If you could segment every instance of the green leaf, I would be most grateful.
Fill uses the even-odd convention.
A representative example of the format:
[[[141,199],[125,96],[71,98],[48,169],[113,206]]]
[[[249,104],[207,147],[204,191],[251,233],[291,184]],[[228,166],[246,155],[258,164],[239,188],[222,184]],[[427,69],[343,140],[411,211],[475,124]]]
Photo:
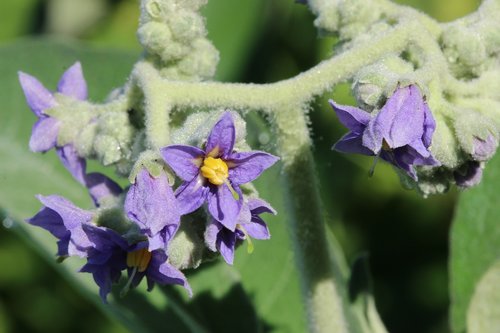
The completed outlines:
[[[124,327],[136,332],[156,332],[168,329],[173,332],[234,332],[234,326],[241,332],[304,332],[305,325],[296,270],[286,228],[287,215],[281,198],[275,186],[270,186],[280,174],[277,167],[265,174],[256,184],[263,198],[269,200],[279,212],[279,217],[266,216],[272,235],[272,240],[263,242],[255,242],[255,252],[249,256],[243,247],[236,252],[235,267],[228,266],[222,260],[202,265],[200,269],[186,273],[195,294],[192,300],[188,300],[183,289],[174,287],[157,288],[148,294],[143,285],[123,299],[117,297],[119,290],[115,290],[108,306],[103,304],[97,295],[97,288],[89,274],[77,273],[83,262],[78,259],[71,258],[60,264],[55,263],[56,242],[48,232],[21,222],[26,218],[34,215],[40,209],[40,203],[35,199],[34,194],[57,194],[66,197],[82,208],[91,208],[91,203],[84,188],[77,184],[60,164],[54,153],[40,154],[31,153],[28,149],[28,141],[35,118],[26,105],[17,77],[18,70],[34,75],[50,89],[54,89],[62,72],[77,60],[81,61],[89,87],[91,101],[101,101],[113,89],[124,83],[138,54],[86,48],[78,44],[69,44],[44,39],[24,41],[0,48],[0,98],[2,102],[0,128],[0,206],[3,212],[0,217],[7,225],[14,221],[11,230],[15,231],[31,246],[44,255],[82,294],[93,302],[106,314],[122,323]]]
[[[500,325],[500,260],[498,260],[490,268],[481,279],[477,286],[469,307],[467,315],[467,333],[494,333],[498,332]]]
[[[498,224],[500,213],[500,192],[498,188],[500,181],[500,154],[497,154],[486,166],[481,184],[476,187],[466,191],[461,195],[451,233],[451,262],[450,266],[451,282],[451,322],[454,333],[465,333],[466,323],[466,313],[475,289],[481,278],[489,268],[500,256],[500,229]]]

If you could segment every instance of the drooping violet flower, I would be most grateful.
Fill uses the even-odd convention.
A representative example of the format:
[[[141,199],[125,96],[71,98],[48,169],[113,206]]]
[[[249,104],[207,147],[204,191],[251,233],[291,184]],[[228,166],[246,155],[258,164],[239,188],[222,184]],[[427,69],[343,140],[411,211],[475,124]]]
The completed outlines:
[[[33,113],[39,118],[32,129],[32,133],[29,144],[31,150],[35,152],[45,152],[56,147],[60,124],[59,120],[46,114],[45,111],[57,106],[57,102],[52,92],[48,91],[35,77],[19,71],[19,79],[28,104]],[[76,61],[62,76],[58,84],[57,93],[65,95],[80,100],[87,100],[87,85],[85,81],[80,63]]]
[[[148,237],[149,245],[148,250],[165,249],[169,240],[174,236],[180,225],[180,215],[177,202],[172,189],[168,182],[167,176],[163,172],[158,178],[152,177],[146,169],[142,169],[138,174],[134,183],[128,191],[125,201],[125,211],[128,218],[137,224],[142,232]]]
[[[270,213],[275,215],[276,211],[266,202],[260,199],[250,199],[242,208],[237,221],[236,229],[232,231],[227,228],[216,220],[212,219],[205,232],[205,242],[210,250],[216,252],[220,252],[224,259],[229,264],[233,264],[235,247],[238,241],[248,240],[248,253],[253,252],[253,246],[251,238],[258,239],[270,239],[270,234],[266,224],[259,215],[263,213]]]
[[[418,180],[414,166],[421,166],[425,165],[436,166],[441,165],[432,155],[429,149],[436,126],[433,116],[419,89],[415,84],[406,87],[397,89],[378,113],[372,114],[355,107],[339,105],[330,99],[330,104],[336,112],[340,122],[351,131],[338,141],[333,147],[338,151],[348,153],[355,153],[374,156],[378,156],[406,172],[413,180]]]
[[[198,209],[206,200],[208,204],[208,210],[213,217],[231,231],[235,231],[238,216],[242,206],[243,199],[239,185],[253,181],[266,169],[273,165],[279,159],[272,155],[261,151],[239,152],[234,152],[235,134],[235,126],[230,112],[225,112],[211,130],[204,149],[185,145],[171,145],[161,149],[162,156],[165,161],[184,182],[175,192],[181,208],[181,214],[186,214]]]
[[[38,213],[26,221],[29,223],[47,230],[59,240],[57,243],[58,247],[57,255],[61,257],[65,257],[69,255],[76,255],[82,257],[86,257],[86,249],[92,245],[81,227],[90,223],[94,216],[93,212],[83,210],[77,207],[68,200],[62,197],[53,195],[51,196],[44,196],[38,195],[37,197],[44,206]]]
[[[111,290],[112,284],[118,282],[122,271],[127,269],[129,274],[129,279],[121,293],[124,294],[132,287],[136,286],[146,277],[149,291],[153,288],[155,283],[162,285],[171,284],[177,284],[183,286],[188,292],[191,297],[192,293],[191,289],[183,273],[171,265],[167,261],[168,257],[163,250],[148,251],[146,242],[131,245],[120,235],[113,230],[108,228],[89,225],[85,225],[83,229],[94,245],[88,250],[87,263],[81,268],[80,272],[87,272],[92,274],[96,283],[99,287],[99,294],[105,303],[107,296]]]

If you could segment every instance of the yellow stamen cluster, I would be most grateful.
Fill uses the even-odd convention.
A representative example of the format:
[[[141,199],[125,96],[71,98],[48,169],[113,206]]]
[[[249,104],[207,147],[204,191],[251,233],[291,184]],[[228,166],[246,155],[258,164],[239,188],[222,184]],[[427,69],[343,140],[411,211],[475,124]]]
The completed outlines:
[[[131,252],[130,251],[127,255],[127,266],[133,268],[137,268],[139,273],[140,272],[144,272],[149,264],[151,260],[152,254],[146,249],[142,249]]]
[[[209,182],[215,185],[220,185],[224,184],[229,176],[227,164],[223,160],[219,158],[208,157],[203,160],[203,165],[201,168],[201,172],[202,176],[206,178]]]

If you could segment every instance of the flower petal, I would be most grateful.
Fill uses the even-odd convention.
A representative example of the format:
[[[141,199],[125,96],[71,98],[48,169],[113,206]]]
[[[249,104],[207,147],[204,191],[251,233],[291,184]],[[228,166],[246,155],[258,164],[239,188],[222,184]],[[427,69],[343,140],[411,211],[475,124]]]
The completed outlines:
[[[223,225],[214,219],[211,219],[210,223],[208,225],[205,230],[204,237],[205,243],[210,250],[216,253],[217,249],[216,245],[219,232],[224,228]]]
[[[167,262],[167,257],[165,253],[161,250],[157,250],[152,253],[152,258],[150,263],[145,273],[148,278],[161,285],[171,284],[175,284],[183,286],[187,291],[190,297],[192,296],[192,292],[191,288],[188,283],[186,278],[182,272]]]
[[[72,203],[68,200],[62,197],[54,195],[47,196],[37,195],[38,200],[46,207],[56,212],[61,218],[63,222],[67,229],[71,231],[72,229],[90,221],[93,217],[93,213],[88,211],[83,210],[77,207]]]
[[[34,77],[19,71],[18,75],[20,83],[26,98],[26,100],[30,108],[36,116],[40,118],[44,115],[44,111],[51,108],[55,107],[57,103],[52,93],[48,90]]]
[[[252,215],[257,215],[263,213],[270,213],[274,215],[278,214],[277,213],[273,207],[267,202],[261,199],[255,198],[251,198],[253,199],[249,199],[247,204],[250,210]]]
[[[199,174],[205,153],[203,150],[195,147],[184,145],[171,145],[161,149],[161,154],[166,163],[167,163],[182,180],[186,181],[190,181]]]
[[[207,197],[209,191],[209,187],[205,185],[202,177],[198,176],[189,182],[185,182],[180,186],[179,186],[175,192],[176,197],[179,205],[179,209],[181,216],[192,212],[199,208],[205,201]]]
[[[474,161],[470,161],[465,164],[465,172],[461,172],[462,170],[454,172],[454,176],[457,186],[464,188],[468,188],[479,184],[482,178],[483,172],[483,168],[480,163]]]
[[[99,207],[101,201],[106,198],[119,196],[122,192],[121,188],[118,184],[108,177],[103,174],[95,172],[97,173],[90,173],[85,175],[85,185],[88,189],[89,193],[93,200],[95,205]]]
[[[371,156],[376,155],[372,151],[363,145],[363,139],[362,135],[353,132],[349,132],[340,139],[333,147],[336,151],[347,153],[354,153],[366,155]]]
[[[59,239],[58,243],[58,249],[57,256],[68,256],[68,245],[70,238],[71,233],[65,226],[59,214],[55,211],[47,207],[43,207],[36,215],[31,218],[25,221],[31,224],[40,227],[50,232],[54,236]]]
[[[341,123],[350,130],[356,133],[362,133],[366,127],[371,118],[370,113],[356,107],[336,104],[333,100],[329,100],[330,104],[336,113]]]
[[[224,159],[230,154],[232,153],[234,145],[235,139],[235,128],[233,120],[230,112],[225,112],[214,126],[211,131],[208,137],[206,146],[205,150],[208,155],[214,157],[221,157]]]
[[[60,217],[65,227],[70,233],[70,241],[68,247],[68,255],[77,255],[84,258],[87,254],[84,250],[93,245],[84,232],[81,226],[88,223],[92,220],[94,214],[90,212],[81,209],[72,204],[70,201],[62,197],[53,195],[44,197],[45,196],[38,195],[37,197],[42,204],[48,208],[56,212]]]
[[[86,163],[85,159],[79,156],[75,147],[71,143],[55,150],[60,160],[65,167],[72,175],[77,181],[83,185],[87,184],[86,183]]]
[[[382,147],[383,140],[389,140],[388,143],[391,148],[394,147],[390,137],[390,133],[394,119],[401,108],[401,107],[407,98],[410,92],[409,87],[397,89],[382,108],[368,124],[363,134],[363,145],[371,150],[377,155]]]
[[[419,89],[414,85],[407,87],[408,93],[401,106],[396,112],[392,122],[389,137],[385,137],[386,140],[391,148],[397,148],[411,143],[422,138],[424,134],[424,122],[425,118],[424,113],[424,101]]]
[[[152,177],[145,168],[138,173],[135,183],[130,188],[126,196],[124,208],[128,217],[140,227],[140,229],[149,233],[153,236],[169,225],[173,224],[178,225],[180,222],[180,216],[175,198],[172,189],[168,183],[167,175],[163,173],[157,178]]]
[[[253,216],[251,222],[244,225],[244,227],[249,236],[256,239],[269,239],[270,237],[270,233],[268,228],[266,224],[261,218],[257,216]]]
[[[236,242],[236,233],[226,229],[220,232],[217,242],[217,248],[225,260],[228,264],[232,265],[234,260],[234,254]]]
[[[432,137],[436,128],[436,123],[432,113],[426,102],[424,102],[424,131],[422,139],[424,144],[427,148],[429,148],[432,142]]]
[[[237,223],[239,214],[242,206],[243,196],[238,186],[234,186],[234,190],[238,193],[240,199],[236,200],[226,184],[223,184],[210,191],[208,195],[208,209],[210,213],[214,218],[231,231],[234,231]]]
[[[256,151],[249,151],[251,152],[234,153],[229,156],[226,162],[230,168],[229,171],[229,178],[232,184],[237,185],[247,183],[254,180],[259,177],[261,173],[279,160],[279,158],[273,155],[264,152]]]
[[[58,92],[65,95],[81,100],[86,100],[88,95],[87,89],[87,85],[85,80],[80,62],[76,62],[76,63],[66,70],[62,76],[58,84]]]
[[[32,129],[32,132],[29,144],[30,150],[34,152],[45,152],[55,147],[57,143],[58,136],[60,123],[57,119],[50,117],[44,117],[37,120]]]

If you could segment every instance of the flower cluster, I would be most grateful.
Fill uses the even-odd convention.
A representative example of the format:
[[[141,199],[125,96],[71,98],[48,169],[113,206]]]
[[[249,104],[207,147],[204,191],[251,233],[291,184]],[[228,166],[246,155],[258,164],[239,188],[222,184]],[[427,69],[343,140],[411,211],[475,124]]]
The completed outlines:
[[[265,212],[277,214],[266,201],[244,195],[240,186],[256,179],[266,169],[276,163],[277,157],[261,151],[239,152],[234,149],[236,133],[232,112],[225,112],[213,127],[202,148],[179,145],[170,145],[160,150],[166,165],[170,167],[183,182],[174,192],[165,169],[155,177],[144,167],[136,174],[134,183],[125,189],[101,173],[87,173],[85,159],[80,156],[72,144],[58,145],[58,129],[60,121],[46,113],[57,104],[54,95],[33,77],[20,72],[20,81],[30,107],[39,119],[33,130],[30,146],[33,151],[42,152],[55,148],[63,164],[78,181],[87,188],[95,204],[95,209],[83,210],[61,196],[36,196],[43,206],[39,212],[27,221],[48,231],[58,239],[57,255],[61,258],[76,256],[86,259],[86,264],[81,268],[81,272],[91,273],[100,290],[103,302],[126,269],[129,277],[121,293],[125,293],[146,278],[149,290],[155,285],[177,284],[183,286],[191,296],[191,289],[184,274],[169,261],[170,245],[181,225],[182,216],[198,210],[206,201],[207,223],[200,238],[205,238],[205,245],[209,250],[220,253],[227,263],[232,264],[236,245],[247,239],[249,252],[254,248],[250,238],[269,239],[270,234],[266,224],[259,215]],[[78,62],[64,74],[58,88],[58,93],[82,100],[86,98],[86,84],[81,71],[81,67]]]
[[[340,105],[331,100],[330,103],[342,124],[351,130],[334,145],[334,149],[347,153],[355,153],[379,157],[402,170],[415,181],[419,180],[414,166],[439,166],[440,164],[432,155],[429,149],[431,145],[436,124],[432,114],[418,87],[413,85],[402,88],[398,88],[379,111],[372,114],[355,107]]]

